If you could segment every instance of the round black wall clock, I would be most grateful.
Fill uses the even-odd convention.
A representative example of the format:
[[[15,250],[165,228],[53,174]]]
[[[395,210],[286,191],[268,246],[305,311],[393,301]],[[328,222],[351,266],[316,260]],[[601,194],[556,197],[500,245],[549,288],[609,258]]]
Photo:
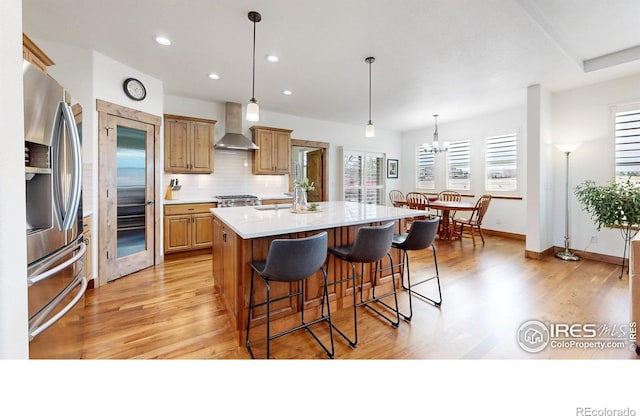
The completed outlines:
[[[137,101],[141,101],[145,99],[146,95],[146,90],[142,82],[134,78],[127,78],[123,84],[123,88],[126,95],[130,98]]]

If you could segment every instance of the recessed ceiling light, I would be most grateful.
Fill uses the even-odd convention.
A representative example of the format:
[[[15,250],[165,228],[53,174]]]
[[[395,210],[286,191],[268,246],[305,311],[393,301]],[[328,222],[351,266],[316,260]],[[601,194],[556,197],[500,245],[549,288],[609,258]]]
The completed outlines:
[[[288,90],[284,90],[283,93],[285,95],[292,95],[292,91]]]
[[[268,62],[275,63],[279,61],[279,58],[277,56],[273,55],[268,55],[266,58]]]
[[[219,75],[214,73],[210,73],[209,75],[208,73],[208,77],[213,80],[219,80],[220,78],[220,76]]]
[[[168,46],[171,45],[171,41],[167,38],[162,36],[157,36],[155,39],[155,41],[159,44],[164,46]]]

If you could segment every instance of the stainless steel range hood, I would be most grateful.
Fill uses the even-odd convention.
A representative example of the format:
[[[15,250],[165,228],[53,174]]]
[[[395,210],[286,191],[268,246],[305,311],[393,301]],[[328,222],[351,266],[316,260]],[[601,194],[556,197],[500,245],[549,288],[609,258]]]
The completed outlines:
[[[221,149],[257,150],[259,148],[253,141],[242,134],[242,105],[237,103],[226,102],[225,109],[225,134],[219,141],[215,143],[214,148]]]

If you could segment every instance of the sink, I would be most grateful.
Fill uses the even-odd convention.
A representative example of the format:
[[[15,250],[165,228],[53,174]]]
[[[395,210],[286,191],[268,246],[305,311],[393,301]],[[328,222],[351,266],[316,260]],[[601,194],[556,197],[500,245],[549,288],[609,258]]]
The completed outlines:
[[[273,204],[269,205],[264,205],[254,206],[254,209],[261,211],[274,210],[285,209],[291,209],[292,205],[290,204]]]

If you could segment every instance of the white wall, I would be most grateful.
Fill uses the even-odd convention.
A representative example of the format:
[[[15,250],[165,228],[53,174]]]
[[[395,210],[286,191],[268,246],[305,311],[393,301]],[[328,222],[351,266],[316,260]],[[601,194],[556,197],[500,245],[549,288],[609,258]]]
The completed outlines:
[[[270,112],[264,109],[266,104],[262,104],[260,114],[261,119],[256,125],[292,129],[292,138],[330,143],[328,164],[329,188],[329,200],[338,200],[340,187],[339,167],[341,163],[338,150],[340,146],[351,149],[386,153],[388,158],[398,158],[400,154],[400,134],[377,129],[377,137],[370,139],[364,138],[364,126],[354,126],[313,119]],[[216,149],[214,153],[214,173],[209,175],[195,174],[164,174],[164,183],[168,183],[169,178],[178,178],[183,187],[180,192],[180,198],[184,199],[188,198],[209,197],[220,194],[247,193],[263,196],[276,196],[288,191],[289,182],[288,175],[252,175],[252,151],[222,150]],[[225,106],[224,102],[205,101],[168,95],[164,99],[165,106],[164,113],[217,120],[215,131],[215,141],[219,140],[225,133]],[[242,132],[251,139],[250,123],[243,119]],[[391,189],[396,186],[396,179],[388,179],[387,188]],[[245,103],[242,103],[244,112]]]
[[[624,246],[620,231],[607,229],[597,232],[594,224],[587,213],[582,210],[573,193],[575,186],[589,178],[603,185],[615,176],[615,157],[614,116],[616,108],[632,103],[640,103],[640,75],[636,75],[553,94],[553,142],[583,142],[581,146],[570,155],[570,227],[571,247],[580,250],[622,257]],[[553,227],[553,245],[564,246],[565,155],[556,149],[553,158],[555,182],[553,180],[553,212],[555,212]],[[598,236],[598,244],[590,244],[592,234]]]
[[[24,135],[23,109],[22,52],[22,15],[21,0],[3,0],[0,4],[0,27],[2,31],[0,38],[0,79],[2,83],[2,97],[0,101],[0,118],[2,125],[2,163],[0,163],[0,173],[7,188],[0,199],[0,288],[0,359],[28,359],[27,298],[26,265],[26,218],[24,174],[24,146],[22,140],[16,140]]]
[[[526,231],[525,211],[526,207],[526,161],[524,157],[526,146],[526,108],[524,102],[522,107],[502,111],[453,122],[446,122],[443,116],[438,117],[439,142],[469,139],[471,143],[472,160],[471,164],[471,188],[470,193],[474,194],[474,198],[465,198],[470,202],[474,202],[484,192],[484,141],[486,137],[514,133],[518,135],[521,154],[520,164],[522,168],[519,186],[522,200],[515,200],[493,199],[483,222],[485,228],[524,235]],[[416,148],[424,143],[431,143],[433,139],[434,127],[431,126],[407,132],[402,134],[402,150],[400,160],[399,189],[406,193],[410,191],[427,192],[433,191],[416,189]],[[445,163],[446,154],[436,154],[436,189],[432,192],[438,192],[445,189],[446,168]]]

